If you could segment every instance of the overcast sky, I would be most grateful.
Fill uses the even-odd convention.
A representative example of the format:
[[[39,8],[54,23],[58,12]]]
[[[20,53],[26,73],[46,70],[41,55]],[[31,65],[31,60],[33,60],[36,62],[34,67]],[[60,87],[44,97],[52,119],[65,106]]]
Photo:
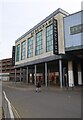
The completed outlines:
[[[0,0],[0,60],[3,59],[12,57],[12,46],[16,45],[15,44],[15,40],[17,39],[30,29],[33,27],[50,14],[59,8],[60,8],[66,11],[71,14],[81,10],[81,1],[83,0]]]

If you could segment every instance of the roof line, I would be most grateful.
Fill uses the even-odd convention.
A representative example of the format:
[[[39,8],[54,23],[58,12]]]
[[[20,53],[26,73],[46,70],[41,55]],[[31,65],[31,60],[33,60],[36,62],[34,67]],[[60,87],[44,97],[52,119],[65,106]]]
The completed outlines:
[[[20,37],[14,42],[16,43],[17,42],[27,35],[31,32],[38,27],[51,18],[55,15],[59,13],[59,12],[67,16],[68,14],[69,16],[69,13],[65,11],[60,8],[57,9],[57,10],[52,13],[40,22],[32,28],[27,32]]]
[[[69,17],[75,14],[77,14],[81,12],[83,12],[83,10],[81,10],[74,13],[70,14],[69,15],[64,17],[64,18]]]

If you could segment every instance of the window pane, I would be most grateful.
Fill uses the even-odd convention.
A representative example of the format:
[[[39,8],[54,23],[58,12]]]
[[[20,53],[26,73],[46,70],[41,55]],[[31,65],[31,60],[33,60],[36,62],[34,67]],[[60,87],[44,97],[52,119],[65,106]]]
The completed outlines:
[[[53,49],[53,25],[51,25],[47,27],[46,30],[46,51],[49,52],[47,51],[52,51]]]
[[[21,43],[21,58],[22,60],[26,58],[26,41],[25,41]]]
[[[19,61],[20,53],[20,44],[16,46],[16,61]]]
[[[33,56],[33,37],[31,37],[30,39],[29,37],[27,44],[28,42],[28,55],[26,56],[31,57]]]
[[[42,53],[42,31],[36,34],[36,55],[38,55]]]

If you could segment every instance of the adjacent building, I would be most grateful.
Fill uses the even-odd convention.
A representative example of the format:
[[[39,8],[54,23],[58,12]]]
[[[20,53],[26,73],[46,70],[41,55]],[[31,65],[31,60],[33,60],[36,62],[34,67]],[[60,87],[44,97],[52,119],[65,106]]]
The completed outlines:
[[[15,69],[13,65],[12,67],[12,58],[8,58],[0,60],[0,80],[5,81],[14,81],[15,79]],[[17,73],[18,78],[19,80],[19,70]]]
[[[75,58],[73,61],[72,59],[68,61],[68,74],[69,78],[68,79],[70,87],[72,85],[70,84],[78,85],[82,85],[83,81],[82,80],[82,73],[83,75],[82,70],[83,72],[82,63],[81,63],[83,60],[83,16],[82,18],[83,11],[79,11],[79,12],[72,14],[64,18],[64,31],[65,47],[65,53],[69,55],[72,55],[70,56]]]
[[[77,13],[70,15],[65,11],[59,8],[31,29],[15,41],[15,82],[17,79],[17,70],[20,69],[20,81],[23,81],[27,83],[27,84],[31,83],[36,85],[36,83],[38,79],[40,80],[42,84],[45,84],[45,86],[51,85],[60,86],[61,88],[64,86],[69,86],[71,87],[75,85],[82,85],[83,81],[82,80],[82,76],[81,61],[83,58],[83,56],[81,56],[81,52],[83,52],[83,43],[81,43],[81,35],[83,31],[82,32],[81,23],[81,11]]]

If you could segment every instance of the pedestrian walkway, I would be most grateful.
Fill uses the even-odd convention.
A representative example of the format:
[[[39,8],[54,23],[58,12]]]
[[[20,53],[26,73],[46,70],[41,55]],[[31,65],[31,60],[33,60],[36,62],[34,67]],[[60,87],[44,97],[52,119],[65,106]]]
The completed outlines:
[[[58,91],[68,91],[81,92],[81,87],[79,86],[76,87],[76,86],[72,88],[73,87],[65,87],[61,88],[58,86],[53,86],[51,85],[50,87],[50,85],[46,87],[47,86],[43,85],[41,87],[41,91],[55,91],[53,92]],[[17,83],[13,82],[3,82],[3,85],[7,85],[7,86],[16,88],[17,89],[21,89],[25,91],[28,90],[36,90],[36,86],[33,84],[29,84],[21,82],[15,82]]]

